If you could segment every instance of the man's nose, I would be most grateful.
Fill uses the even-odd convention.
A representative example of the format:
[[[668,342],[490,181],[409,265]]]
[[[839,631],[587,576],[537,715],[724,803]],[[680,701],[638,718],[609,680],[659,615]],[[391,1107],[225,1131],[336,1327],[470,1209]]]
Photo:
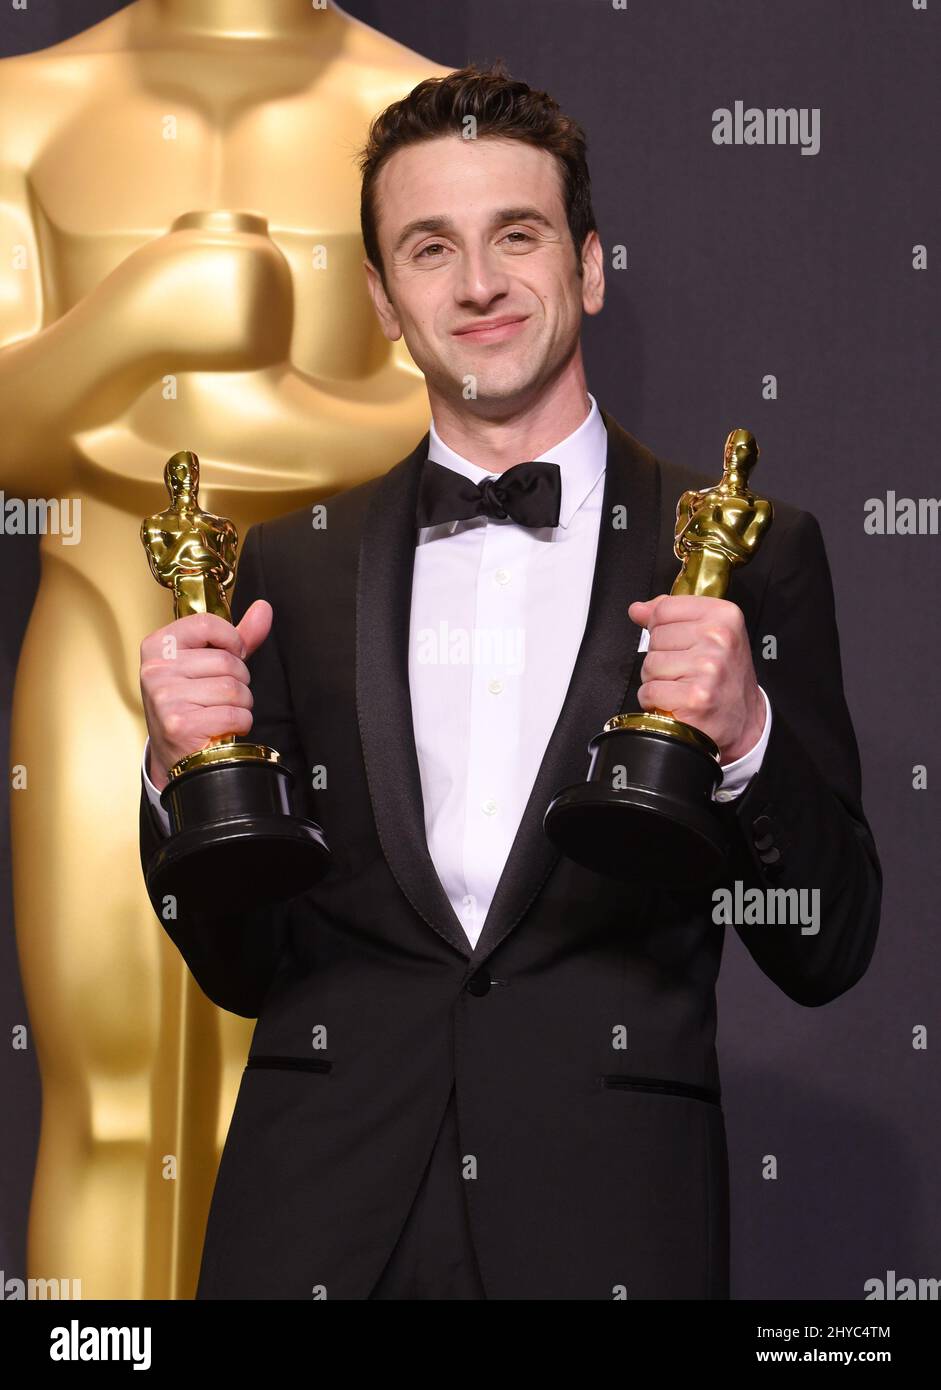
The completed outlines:
[[[462,304],[485,308],[496,298],[506,293],[509,281],[494,252],[488,248],[465,248],[460,260],[455,295]]]

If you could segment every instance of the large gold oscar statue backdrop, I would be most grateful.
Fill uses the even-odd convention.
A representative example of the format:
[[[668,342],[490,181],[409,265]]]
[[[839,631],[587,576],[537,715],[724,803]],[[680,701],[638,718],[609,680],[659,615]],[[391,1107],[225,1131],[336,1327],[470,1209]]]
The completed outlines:
[[[83,1298],[191,1297],[195,1288],[208,1203],[253,1025],[202,997],[150,909],[137,861],[139,766],[145,738],[137,675],[142,635],[167,622],[165,598],[140,560],[140,518],[162,506],[164,464],[180,448],[199,453],[203,504],[233,519],[239,529],[379,473],[412,448],[427,426],[423,381],[401,343],[390,348],[374,321],[361,267],[356,156],[372,114],[425,78],[445,71],[318,0],[138,0],[67,43],[0,63],[0,485],[7,498],[80,499],[80,532],[41,537],[41,583],[21,652],[11,733],[14,900],[19,957],[42,1083],[42,1126],[29,1226],[29,1277],[80,1279]]]

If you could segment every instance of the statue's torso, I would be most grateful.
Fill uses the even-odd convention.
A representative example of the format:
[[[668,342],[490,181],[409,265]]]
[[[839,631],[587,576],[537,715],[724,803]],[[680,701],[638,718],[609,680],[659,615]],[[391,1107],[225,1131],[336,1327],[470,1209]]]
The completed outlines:
[[[32,331],[50,325],[87,296],[137,248],[163,235],[182,212],[220,208],[260,212],[291,269],[295,311],[289,364],[257,371],[180,373],[168,402],[163,380],[151,382],[120,416],[76,438],[68,473],[56,477],[37,455],[35,495],[82,497],[83,544],[67,546],[56,536],[43,537],[45,603],[36,604],[35,623],[61,609],[72,572],[79,571],[84,583],[71,597],[103,602],[120,631],[120,647],[134,654],[143,624],[167,622],[166,599],[154,585],[139,547],[139,517],[153,512],[165,459],[181,447],[201,454],[206,504],[234,519],[242,536],[250,522],[355,484],[387,466],[413,446],[428,415],[423,381],[401,343],[392,348],[380,332],[363,280],[356,159],[372,113],[439,69],[362,26],[344,23],[343,43],[321,50],[222,45],[128,48],[133,6],[74,39],[46,51],[0,62],[3,160],[27,171],[31,215],[42,267],[42,317]],[[326,269],[314,268],[314,254],[326,255]]]
[[[91,441],[83,471],[102,469],[104,493],[121,476],[154,481],[153,461],[165,450],[196,447],[205,461],[207,490],[229,484],[224,470],[215,474],[213,460],[225,460],[242,470],[237,487],[284,493],[287,508],[305,484],[323,494],[361,479],[345,477],[332,403],[388,401],[388,413],[363,411],[359,444],[383,450],[393,411],[405,409],[418,424],[426,413],[422,380],[402,343],[391,346],[381,333],[365,287],[359,221],[359,174],[355,160],[372,112],[436,69],[370,29],[344,22],[339,46],[194,45],[175,38],[164,47],[128,49],[133,6],[75,40],[1,65],[7,95],[0,102],[15,160],[27,168],[33,220],[42,262],[44,324],[50,324],[79,302],[137,248],[164,234],[183,211],[218,209],[259,211],[290,267],[295,299],[289,365],[239,374],[237,411],[232,410],[233,373],[207,371],[180,373],[170,411],[163,381],[154,381],[117,421],[121,450],[109,439]],[[309,427],[309,453],[284,461],[273,438],[268,475],[252,420],[263,426],[281,415]],[[137,437],[147,447],[136,455],[126,445]],[[85,475],[82,487],[94,492],[94,480]]]

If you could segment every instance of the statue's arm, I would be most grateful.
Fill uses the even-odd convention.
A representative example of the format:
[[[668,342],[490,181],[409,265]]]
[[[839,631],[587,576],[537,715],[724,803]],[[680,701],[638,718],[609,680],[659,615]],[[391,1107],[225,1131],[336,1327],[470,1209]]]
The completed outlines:
[[[674,553],[678,559],[684,559],[684,554],[681,543],[690,522],[693,510],[693,504],[699,495],[694,491],[688,490],[680,496],[677,504],[674,546]]]
[[[696,530],[696,538],[701,543],[712,544],[717,548],[723,547],[731,556],[740,557],[743,546],[743,537],[712,516],[704,528]],[[679,539],[682,540],[690,526],[690,521]]]
[[[754,549],[771,522],[773,515],[772,504],[765,499],[757,499],[754,508],[754,515],[743,533],[743,541],[749,550]]]
[[[751,549],[747,537],[747,532],[741,533],[730,528],[721,523],[717,523],[709,529],[715,533],[730,553],[741,558],[743,549]]]
[[[161,566],[166,549],[166,543],[163,535],[149,527],[149,519],[145,518],[141,524],[140,537],[152,575],[158,582],[164,583]]]
[[[221,557],[208,542],[206,536],[188,531],[178,536],[169,544],[163,546],[160,564],[161,571],[164,575],[173,576],[180,572],[192,574],[195,570],[215,568],[219,563]]]
[[[233,523],[229,522],[226,526],[222,549],[223,562],[229,573],[229,578],[224,582],[227,589],[233,582],[237,567],[238,553],[238,533]]]
[[[125,278],[112,274],[61,317],[50,322],[43,292],[46,274],[28,191],[27,173],[0,146],[0,244],[12,250],[0,257],[0,418],[3,422],[3,443],[0,458],[0,487],[19,496],[50,489],[63,479],[69,462],[71,436],[83,427],[83,417],[96,397],[112,416],[130,402],[142,386],[149,350],[143,340],[142,326],[129,321],[127,306],[130,287]]]
[[[265,312],[277,296],[287,303],[292,293],[290,269],[270,238],[253,233],[233,232],[222,239],[200,229],[173,229],[138,246],[106,276],[58,318],[48,322],[53,306],[44,302],[43,285],[54,280],[52,267],[44,266],[28,188],[28,167],[16,161],[6,130],[17,129],[15,94],[0,88],[0,247],[12,249],[0,255],[0,487],[13,495],[26,496],[66,487],[77,434],[116,419],[160,377],[178,371],[247,369],[283,361],[287,355],[290,315]]]
[[[676,516],[677,520],[677,530],[687,525],[692,513],[694,500],[697,498],[698,494],[693,491],[688,490],[681,495],[677,504]]]

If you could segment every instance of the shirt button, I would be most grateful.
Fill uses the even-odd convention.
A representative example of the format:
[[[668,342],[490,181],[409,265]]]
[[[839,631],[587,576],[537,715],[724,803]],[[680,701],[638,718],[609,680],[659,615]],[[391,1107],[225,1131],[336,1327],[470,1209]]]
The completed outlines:
[[[502,692],[504,687],[502,681],[498,679],[491,679],[488,685],[489,692],[493,694],[498,694]]]
[[[720,790],[715,793],[715,799],[724,802],[733,799],[733,793],[727,790]]]
[[[482,807],[484,814],[491,816],[495,814],[497,810],[497,804],[495,800],[490,798],[483,802]]]
[[[500,568],[495,571],[494,577],[496,582],[501,585],[506,585],[510,580],[510,572],[503,568]]]

